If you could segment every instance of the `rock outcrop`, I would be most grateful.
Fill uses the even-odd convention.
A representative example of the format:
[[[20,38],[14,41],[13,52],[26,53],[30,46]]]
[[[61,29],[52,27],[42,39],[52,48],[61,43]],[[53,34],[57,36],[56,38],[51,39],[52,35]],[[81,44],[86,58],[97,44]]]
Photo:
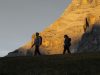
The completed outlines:
[[[100,23],[96,23],[93,27],[91,31],[89,32],[84,33],[80,42],[78,46],[78,48],[77,52],[80,52],[78,53],[83,52],[96,52],[100,51]]]
[[[85,20],[87,17],[90,25],[91,25],[90,27],[92,28],[95,22],[99,19],[100,13],[100,0],[72,0],[71,4],[69,4],[68,8],[66,8],[62,15],[61,16],[61,17],[56,20],[56,21],[43,31],[41,32],[40,33],[43,38],[43,43],[40,49],[40,52],[43,54],[62,54],[63,50],[63,36],[66,34],[70,37],[72,38],[71,44],[72,42],[71,48],[71,52],[77,52],[77,48],[80,40],[81,40],[82,35],[84,34],[84,30],[83,26],[85,25]],[[30,49],[34,40],[35,36],[33,33],[32,37],[31,41],[30,41],[23,46],[16,50],[20,51],[18,52],[21,53],[25,55],[27,55],[27,53],[35,54],[34,53],[34,48],[32,49]],[[9,52],[8,57],[9,55],[9,54],[12,55]]]

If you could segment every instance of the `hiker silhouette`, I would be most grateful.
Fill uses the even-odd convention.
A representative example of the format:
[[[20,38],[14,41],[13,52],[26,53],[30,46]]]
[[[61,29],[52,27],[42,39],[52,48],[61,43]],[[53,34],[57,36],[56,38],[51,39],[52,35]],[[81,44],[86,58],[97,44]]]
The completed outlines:
[[[36,54],[41,55],[40,50],[39,52],[39,48],[42,44],[42,37],[38,35],[40,34],[37,32],[36,33],[36,37],[32,46],[32,47],[35,46],[35,51],[34,55],[38,55]]]
[[[69,49],[71,45],[71,38],[68,37],[68,35],[64,35],[64,48],[63,55],[64,53],[65,55],[66,49],[69,54],[71,54],[70,49]]]

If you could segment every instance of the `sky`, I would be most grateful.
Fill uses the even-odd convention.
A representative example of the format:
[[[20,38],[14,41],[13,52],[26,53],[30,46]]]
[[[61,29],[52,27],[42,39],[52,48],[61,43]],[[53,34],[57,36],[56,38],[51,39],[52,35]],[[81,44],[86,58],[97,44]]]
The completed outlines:
[[[28,41],[32,39],[31,38],[32,34],[36,32],[40,32],[42,31],[51,24],[58,18],[59,18],[62,13],[67,6],[68,6],[71,1],[72,0],[0,0],[0,57],[7,55],[7,53],[11,52],[20,47]]]

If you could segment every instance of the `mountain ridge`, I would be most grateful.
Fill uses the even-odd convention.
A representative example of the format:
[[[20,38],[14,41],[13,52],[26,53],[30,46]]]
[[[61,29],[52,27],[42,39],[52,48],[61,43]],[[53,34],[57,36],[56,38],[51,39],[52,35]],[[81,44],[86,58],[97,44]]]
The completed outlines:
[[[90,26],[91,24],[90,28],[92,28],[95,22],[98,21],[100,13],[100,1],[98,0],[72,0],[73,1],[69,4],[68,8],[66,8],[62,15],[52,24],[47,28],[43,30],[45,31],[40,32],[40,34],[43,38],[43,43],[41,47],[40,48],[40,52],[43,54],[49,55],[54,54],[62,54],[63,50],[63,44],[64,38],[62,37],[66,34],[70,37],[72,38],[71,44],[72,42],[71,48],[70,48],[72,53],[78,52],[77,51],[77,47],[81,39],[83,34],[84,34],[84,30],[83,26],[85,25],[85,19],[88,18],[89,22]],[[34,55],[34,48],[30,49],[33,43],[35,36],[33,33],[32,38],[28,43],[27,43],[23,46],[17,49],[19,51],[15,54],[18,54],[18,56],[23,55],[27,55],[27,52],[29,52]],[[9,53],[8,56],[11,56],[12,54],[13,53]]]

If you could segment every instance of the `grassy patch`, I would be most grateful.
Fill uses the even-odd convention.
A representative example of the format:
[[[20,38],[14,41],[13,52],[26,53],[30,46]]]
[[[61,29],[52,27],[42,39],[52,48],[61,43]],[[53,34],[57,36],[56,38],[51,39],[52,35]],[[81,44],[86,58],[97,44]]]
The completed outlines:
[[[1,58],[0,61],[0,75],[100,75],[100,53],[84,53],[82,54],[76,54],[66,55],[68,54],[64,55],[57,55],[47,56],[43,56],[27,57],[15,57],[7,58],[9,57]]]

